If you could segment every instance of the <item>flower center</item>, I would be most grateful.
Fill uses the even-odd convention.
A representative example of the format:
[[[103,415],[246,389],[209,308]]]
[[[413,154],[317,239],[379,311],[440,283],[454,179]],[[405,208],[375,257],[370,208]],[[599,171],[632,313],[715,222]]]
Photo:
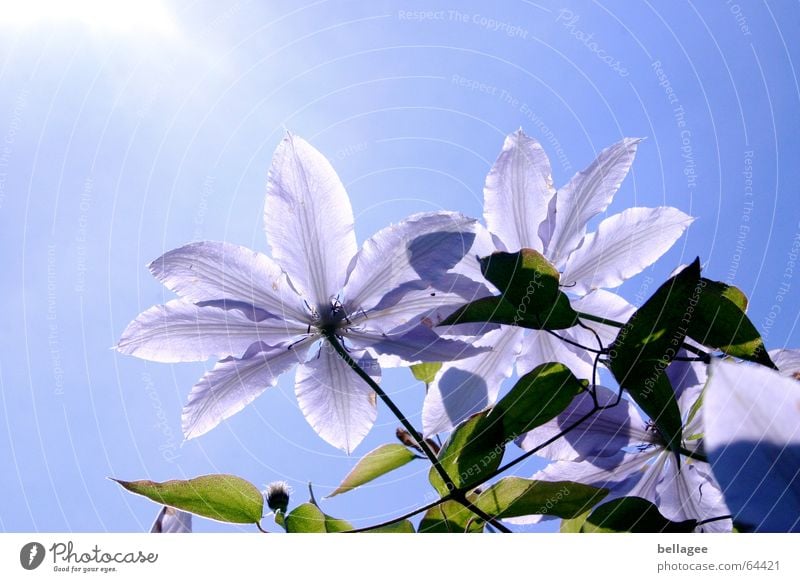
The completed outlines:
[[[336,335],[338,331],[346,327],[351,323],[345,306],[337,297],[330,299],[330,306],[324,306],[318,311],[311,313],[315,320],[314,326],[324,335]]]

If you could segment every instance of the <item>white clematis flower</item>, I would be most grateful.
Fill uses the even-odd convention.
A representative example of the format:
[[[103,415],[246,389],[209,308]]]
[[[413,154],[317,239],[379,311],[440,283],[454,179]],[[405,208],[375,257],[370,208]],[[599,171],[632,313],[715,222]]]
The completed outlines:
[[[117,347],[120,352],[159,362],[201,361],[213,357],[220,359],[192,390],[181,421],[186,439],[203,434],[250,403],[285,372],[297,365],[295,388],[300,408],[315,431],[330,444],[349,452],[358,445],[376,421],[375,393],[323,339],[336,336],[352,357],[376,382],[380,377],[379,357],[393,364],[449,360],[475,355],[482,350],[459,341],[440,338],[431,328],[457,306],[472,299],[481,286],[450,271],[466,255],[481,252],[486,238],[475,221],[451,212],[422,213],[378,232],[357,251],[351,204],[342,183],[326,158],[304,140],[289,134],[276,149],[269,174],[264,212],[265,227],[273,258],[249,249],[224,242],[196,242],[168,252],[149,266],[154,276],[181,298],[147,309],[125,329]]]
[[[484,190],[484,219],[497,244],[495,250],[513,252],[526,248],[538,250],[560,271],[563,290],[571,295],[573,309],[624,322],[635,310],[628,302],[604,288],[614,288],[652,264],[675,243],[693,219],[674,207],[631,208],[602,220],[595,232],[587,233],[587,223],[607,208],[630,168],[640,139],[626,138],[606,149],[584,170],[577,173],[561,190],[554,189],[549,161],[540,143],[519,130],[506,138],[502,151],[487,177]],[[511,375],[515,362],[520,376],[545,362],[563,362],[578,378],[591,378],[593,360],[588,352],[570,346],[544,331],[505,326],[485,334],[475,345],[494,346],[488,353],[444,365],[429,390],[423,408],[423,428],[426,436],[449,430],[466,418],[496,401],[502,382]],[[558,333],[583,345],[597,347],[595,336],[585,329],[575,327]],[[590,322],[606,346],[612,342],[619,330]]]

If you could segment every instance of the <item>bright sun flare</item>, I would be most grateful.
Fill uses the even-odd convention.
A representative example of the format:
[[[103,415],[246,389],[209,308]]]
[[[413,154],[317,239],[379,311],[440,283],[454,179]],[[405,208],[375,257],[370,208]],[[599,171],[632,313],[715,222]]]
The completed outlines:
[[[160,0],[0,0],[0,24],[13,24],[17,25],[32,24],[42,21],[76,21],[89,26],[98,31],[111,32],[156,32],[167,35],[174,31],[173,19]]]

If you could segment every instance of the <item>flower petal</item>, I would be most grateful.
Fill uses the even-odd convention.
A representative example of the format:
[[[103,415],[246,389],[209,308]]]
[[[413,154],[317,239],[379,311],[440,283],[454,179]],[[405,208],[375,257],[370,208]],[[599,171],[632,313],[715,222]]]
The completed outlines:
[[[568,367],[578,379],[592,379],[593,361],[589,352],[572,346],[544,330],[531,330],[524,339],[522,350],[517,361],[517,373],[521,376],[529,372],[541,364],[551,362],[559,362]],[[557,335],[571,339],[570,330],[558,330]],[[593,337],[590,345],[595,346],[596,342]]]
[[[472,344],[476,347],[490,347],[491,351],[456,362],[444,364],[429,387],[423,406],[423,432],[427,436],[450,430],[467,417],[495,403],[503,381],[511,375],[515,359],[519,353],[524,332],[523,328],[504,327],[487,333]]]
[[[298,321],[307,321],[307,312],[302,309],[302,300],[291,287],[284,272],[270,257],[245,247],[225,242],[204,241],[189,244],[170,251],[148,265],[151,273],[168,288],[182,297],[195,303],[214,300],[228,300],[239,301],[259,307],[278,317],[286,316]]]
[[[494,250],[489,233],[475,220],[454,212],[437,212],[414,215],[400,223],[383,229],[368,239],[357,254],[344,289],[344,301],[353,309],[369,310],[383,300],[386,295],[412,281],[423,286],[433,285],[444,278],[446,274],[465,259],[479,268],[475,255],[480,252],[490,253]]]
[[[274,386],[279,376],[296,364],[302,363],[314,338],[308,338],[289,349],[285,346],[272,347],[262,342],[257,343],[250,347],[242,358],[229,357],[217,363],[211,371],[207,372],[193,388],[182,414],[182,429],[186,439],[191,439],[210,431],[221,422],[241,410],[269,387]]]
[[[668,519],[678,522],[692,519],[699,521],[725,516],[730,514],[719,486],[711,473],[711,467],[707,463],[690,461],[683,462],[677,472],[673,458],[667,458],[661,481],[657,484],[656,489],[659,500],[659,510]],[[729,518],[708,523],[701,526],[701,532],[731,532],[733,523]]]
[[[125,330],[116,348],[121,353],[153,361],[168,363],[203,361],[213,356],[220,357],[243,354],[252,343],[263,341],[272,344],[284,342],[307,331],[307,327],[301,324],[282,320],[254,310],[251,306],[228,305],[224,303],[200,306],[178,299],[150,308],[139,315]]]
[[[800,386],[798,382],[766,367],[713,359],[702,408],[705,431],[704,442],[715,476],[719,482],[735,521],[749,525],[756,531],[781,532],[800,532]]]
[[[164,506],[159,513],[151,527],[150,533],[192,533],[192,513],[182,511],[169,506]]]
[[[777,349],[768,351],[772,360],[779,369],[781,374],[788,376],[793,376],[799,372],[800,372],[800,350],[794,349]]]
[[[548,206],[555,192],[549,160],[540,143],[520,130],[506,137],[501,153],[487,176],[484,189],[484,216],[488,229],[502,241],[508,251],[516,251],[522,248],[531,248],[541,252],[544,246],[539,235],[539,228],[548,215]]]
[[[349,453],[362,441],[373,425],[377,415],[375,393],[348,365],[327,342],[323,342],[317,355],[298,368],[295,389],[300,407],[305,417],[314,430],[328,443]],[[351,356],[376,382],[380,380],[380,368],[376,360],[364,352],[351,351]]]
[[[594,458],[617,455],[623,448],[647,443],[649,439],[643,420],[632,404],[623,397],[618,404],[601,410],[570,430],[567,434],[540,450],[537,454],[552,460],[586,460],[592,464]],[[575,397],[570,405],[554,419],[527,433],[515,441],[523,450],[531,450],[559,434],[567,428],[572,426],[593,409],[594,403],[590,393],[582,393]],[[612,405],[617,399],[617,393],[601,386],[595,386],[597,401],[602,406]]]
[[[579,247],[586,233],[586,224],[595,216],[605,211],[627,174],[634,159],[640,138],[626,138],[603,150],[588,167],[574,176],[567,185],[559,189],[556,196],[555,226],[545,254],[555,266],[562,264],[573,250]]]
[[[354,221],[349,198],[339,178],[326,158],[303,139],[290,134],[285,137],[274,154],[268,180],[264,212],[265,229],[272,249],[272,255],[288,274],[296,289],[319,309],[328,307],[332,296],[341,291],[350,262],[357,250],[353,225]]]
[[[456,339],[444,338],[425,325],[419,325],[397,334],[392,333],[386,334],[376,333],[369,329],[359,330],[349,330],[345,333],[345,337],[354,340],[361,347],[367,348],[388,358],[381,358],[381,364],[388,366],[404,366],[424,362],[447,362],[471,357],[485,352],[490,348],[482,347]]]
[[[596,231],[587,235],[582,246],[570,255],[561,278],[562,285],[574,285],[570,290],[577,294],[584,294],[593,289],[618,287],[625,280],[637,274],[660,258],[678,239],[693,219],[679,210],[670,207],[648,208],[631,208],[603,220]]]

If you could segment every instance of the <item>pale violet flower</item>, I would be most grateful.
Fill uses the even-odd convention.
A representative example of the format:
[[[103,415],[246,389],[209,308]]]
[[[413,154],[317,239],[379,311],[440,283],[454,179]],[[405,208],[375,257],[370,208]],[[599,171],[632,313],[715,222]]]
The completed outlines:
[[[269,174],[263,219],[272,257],[225,242],[197,242],[168,252],[149,266],[154,276],[180,297],[145,311],[125,329],[117,347],[120,352],[159,362],[201,361],[214,357],[220,361],[193,387],[181,419],[186,439],[203,434],[250,403],[285,372],[296,366],[295,391],[301,410],[315,431],[327,442],[350,453],[371,429],[376,417],[375,393],[324,340],[327,334],[338,337],[353,359],[377,381],[380,377],[379,357],[392,365],[426,361],[445,361],[474,355],[482,351],[460,341],[442,339],[432,330],[445,308],[471,300],[477,285],[449,271],[479,242],[475,222],[456,213],[440,212],[417,215],[377,233],[357,249],[350,202],[344,187],[327,159],[303,139],[288,135],[275,151]]]
[[[571,481],[608,489],[609,493],[601,503],[628,496],[641,497],[655,504],[663,515],[673,521],[695,520],[699,522],[713,520],[698,527],[698,531],[713,532],[731,531],[732,525],[725,499],[708,463],[686,456],[680,457],[680,467],[677,466],[675,453],[669,449],[652,422],[646,420],[631,402],[623,398],[617,405],[599,411],[537,454],[553,461],[545,469],[533,475],[532,479],[551,481]],[[694,362],[674,361],[667,369],[667,374],[674,389],[684,423],[682,445],[687,452],[703,454],[703,415],[699,412],[706,376],[706,365]],[[585,392],[575,398],[568,408],[555,419],[528,433],[517,442],[526,451],[564,431],[592,409],[594,403],[590,393]],[[607,388],[595,386],[596,396],[601,406],[613,404],[617,399],[617,393]],[[541,515],[509,520],[518,523],[532,523],[541,520]]]
[[[159,512],[150,529],[150,533],[192,533],[192,514],[187,512],[182,511],[169,506],[164,506]]]
[[[735,521],[748,531],[763,532],[800,532],[800,385],[797,380],[800,369],[800,350],[776,350],[769,353],[780,372],[762,366],[732,361],[712,361],[703,407],[705,430],[705,445],[714,474],[719,481]]]
[[[577,173],[561,190],[554,189],[549,160],[540,144],[520,130],[506,138],[502,151],[487,177],[484,189],[484,219],[498,250],[514,252],[526,247],[539,251],[561,272],[561,283],[576,310],[624,322],[635,311],[628,302],[603,288],[614,288],[652,264],[674,244],[693,219],[679,210],[671,207],[631,208],[602,220],[595,232],[587,233],[587,223],[607,208],[632,164],[639,139],[626,138],[602,151],[586,169]],[[423,428],[426,436],[449,430],[459,422],[496,401],[502,382],[511,375],[515,362],[520,376],[544,362],[563,362],[580,378],[590,378],[592,371],[591,353],[572,347],[544,331],[528,331],[519,327],[504,326],[487,333],[472,345],[492,348],[490,352],[442,366],[429,390],[423,408]],[[594,335],[578,327],[557,332],[585,346],[598,347]],[[598,333],[605,346],[612,342],[618,329],[587,322]]]

